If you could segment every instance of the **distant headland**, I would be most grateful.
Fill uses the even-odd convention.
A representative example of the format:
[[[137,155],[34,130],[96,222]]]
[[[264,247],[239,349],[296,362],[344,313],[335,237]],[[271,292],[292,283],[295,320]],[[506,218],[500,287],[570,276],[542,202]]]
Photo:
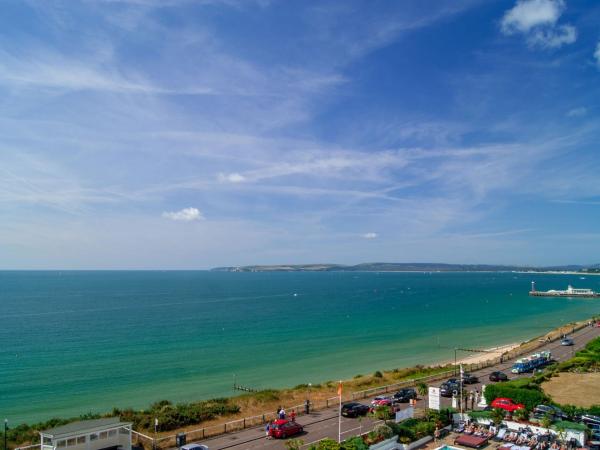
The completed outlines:
[[[501,265],[459,264],[431,263],[363,263],[355,265],[329,264],[302,264],[260,265],[217,267],[210,270],[214,271],[237,272],[327,272],[335,271],[354,272],[455,272],[518,272],[557,273],[600,274],[600,264],[586,266],[580,265],[574,265],[543,267],[536,267]]]

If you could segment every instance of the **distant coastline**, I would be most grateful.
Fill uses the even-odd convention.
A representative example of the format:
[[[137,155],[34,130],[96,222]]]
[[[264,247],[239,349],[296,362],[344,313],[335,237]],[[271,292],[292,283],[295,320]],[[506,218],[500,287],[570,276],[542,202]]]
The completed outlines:
[[[595,275],[600,275],[600,264],[596,264],[587,266],[577,265],[538,267],[515,266],[509,265],[463,264],[429,263],[387,263],[377,262],[375,263],[363,263],[355,265],[331,264],[290,264],[268,265],[227,266],[214,268],[210,271],[233,272],[511,272],[545,274],[569,274],[580,275],[584,274]]]

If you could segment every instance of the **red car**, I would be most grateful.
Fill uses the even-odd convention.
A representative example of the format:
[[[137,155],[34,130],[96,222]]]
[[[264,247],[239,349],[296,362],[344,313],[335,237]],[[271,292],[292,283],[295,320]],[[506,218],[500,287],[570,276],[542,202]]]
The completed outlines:
[[[497,398],[491,402],[491,406],[494,408],[498,408],[503,409],[510,412],[514,412],[516,410],[523,409],[526,407],[522,404],[518,404],[509,398]]]
[[[272,437],[277,438],[285,438],[303,432],[303,427],[299,424],[294,421],[283,419],[279,419],[272,422],[269,432]]]
[[[391,398],[386,396],[376,396],[371,402],[371,407],[386,406],[391,406],[393,402]]]

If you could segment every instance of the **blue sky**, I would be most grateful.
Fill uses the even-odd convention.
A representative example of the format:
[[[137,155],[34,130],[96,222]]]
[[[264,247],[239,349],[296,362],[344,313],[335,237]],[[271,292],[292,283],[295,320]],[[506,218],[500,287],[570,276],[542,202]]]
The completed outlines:
[[[534,264],[599,263],[600,241],[600,3],[580,0],[316,1],[271,0],[5,0],[0,21],[0,268],[205,268],[221,265],[327,262],[352,263],[371,261]]]

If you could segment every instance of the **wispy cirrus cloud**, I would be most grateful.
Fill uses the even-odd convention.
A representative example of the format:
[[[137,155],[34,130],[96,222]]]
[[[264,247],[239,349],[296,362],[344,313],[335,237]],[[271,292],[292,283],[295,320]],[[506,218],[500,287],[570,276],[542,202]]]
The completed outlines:
[[[566,115],[569,117],[582,117],[586,115],[588,111],[586,107],[578,107],[569,110]]]
[[[64,90],[81,90],[104,91],[118,93],[207,95],[214,92],[209,88],[195,87],[174,89],[160,86],[146,79],[141,74],[129,74],[116,69],[114,65],[109,62],[96,62],[90,61],[86,64],[80,60],[69,59],[61,55],[54,54],[46,48],[35,55],[20,54],[18,57],[5,51],[0,54],[0,82],[4,85],[25,88],[52,88]]]

